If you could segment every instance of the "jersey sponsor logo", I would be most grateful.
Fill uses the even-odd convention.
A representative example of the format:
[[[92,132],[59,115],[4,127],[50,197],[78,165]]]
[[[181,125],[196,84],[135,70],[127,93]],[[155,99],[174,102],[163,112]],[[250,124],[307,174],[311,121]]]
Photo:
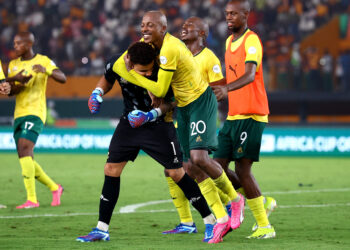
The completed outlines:
[[[236,63],[234,67],[236,68],[234,68],[230,65],[229,64],[229,69],[233,71],[236,77],[238,77],[236,71],[237,65]]]
[[[164,56],[160,56],[160,58],[159,59],[161,64],[166,64],[167,62],[167,58]]]
[[[220,66],[217,64],[213,66],[213,72],[218,73],[222,72],[221,71]]]
[[[256,54],[257,53],[257,49],[254,47],[252,46],[248,48],[248,53],[251,54]]]

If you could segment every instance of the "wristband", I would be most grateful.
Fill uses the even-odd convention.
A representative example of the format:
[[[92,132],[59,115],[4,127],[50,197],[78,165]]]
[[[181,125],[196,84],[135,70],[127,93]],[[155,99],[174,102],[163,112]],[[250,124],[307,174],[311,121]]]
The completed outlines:
[[[99,91],[101,94],[102,97],[104,94],[104,90],[100,87],[96,87],[94,91],[92,92],[97,91]]]

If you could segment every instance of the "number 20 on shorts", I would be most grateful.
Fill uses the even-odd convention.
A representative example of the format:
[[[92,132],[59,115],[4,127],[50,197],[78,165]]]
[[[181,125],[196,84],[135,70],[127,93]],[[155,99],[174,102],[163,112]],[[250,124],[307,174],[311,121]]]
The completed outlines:
[[[196,122],[191,122],[190,126],[191,128],[191,136],[194,136],[198,134],[203,134],[206,130],[206,125],[204,121],[200,120]]]

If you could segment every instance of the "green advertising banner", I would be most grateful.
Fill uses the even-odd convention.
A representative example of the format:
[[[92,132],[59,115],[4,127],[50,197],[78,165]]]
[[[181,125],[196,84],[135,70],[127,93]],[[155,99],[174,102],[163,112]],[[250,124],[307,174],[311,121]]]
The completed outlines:
[[[350,128],[335,128],[329,127],[325,128],[303,127],[266,127],[262,140],[261,151],[261,155],[298,156],[350,156]],[[55,129],[46,128],[39,137],[35,149],[36,152],[57,152],[86,153],[107,153],[109,144],[114,131],[111,129]],[[15,143],[13,137],[11,128],[0,128],[0,152],[15,152]]]

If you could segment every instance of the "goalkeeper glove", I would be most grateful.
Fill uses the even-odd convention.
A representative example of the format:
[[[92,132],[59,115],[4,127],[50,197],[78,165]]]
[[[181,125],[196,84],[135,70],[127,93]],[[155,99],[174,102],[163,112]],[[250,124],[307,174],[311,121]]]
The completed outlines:
[[[88,104],[89,109],[92,114],[97,114],[99,111],[101,104],[103,101],[102,97],[103,93],[103,90],[100,88],[96,88],[92,93],[89,99]]]
[[[152,122],[156,120],[157,117],[161,116],[162,113],[160,109],[158,108],[154,109],[152,109],[152,110],[148,112],[144,112],[139,110],[135,110],[129,113],[128,115],[128,119],[131,126],[131,127],[135,128],[139,127],[144,124],[148,122]]]

